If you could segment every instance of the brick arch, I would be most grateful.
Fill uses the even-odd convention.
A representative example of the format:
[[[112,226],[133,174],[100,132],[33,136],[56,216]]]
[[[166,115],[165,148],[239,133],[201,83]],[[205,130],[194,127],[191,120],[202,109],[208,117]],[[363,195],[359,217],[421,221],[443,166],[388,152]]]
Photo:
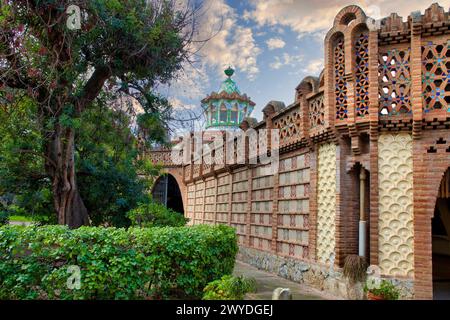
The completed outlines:
[[[365,13],[364,12],[359,6],[355,5],[350,5],[345,7],[336,15],[333,26],[339,26],[337,25],[345,26],[349,25],[350,22],[356,20],[361,19],[365,19],[366,17]]]
[[[433,216],[440,185],[443,177],[446,171],[450,166],[450,152],[446,152],[446,148],[450,146],[450,134],[447,132],[427,132],[427,136],[420,141],[416,141],[414,145],[414,200],[414,290],[416,299],[432,299],[433,295],[432,262],[432,235],[431,220]],[[447,144],[435,144],[442,137],[447,140]],[[431,146],[435,147],[435,152],[429,152]]]
[[[318,91],[319,85],[319,79],[316,77],[310,76],[306,76],[300,83],[297,87],[296,89],[299,95],[306,95],[310,93],[315,93]]]
[[[167,174],[171,175],[176,181],[180,190],[181,195],[183,204],[184,214],[186,217],[187,207],[187,201],[186,186],[184,182],[182,168],[164,168],[161,173],[162,173],[161,176],[160,176],[155,179],[155,183],[151,189],[151,193],[153,193],[156,183],[162,176],[162,175]]]

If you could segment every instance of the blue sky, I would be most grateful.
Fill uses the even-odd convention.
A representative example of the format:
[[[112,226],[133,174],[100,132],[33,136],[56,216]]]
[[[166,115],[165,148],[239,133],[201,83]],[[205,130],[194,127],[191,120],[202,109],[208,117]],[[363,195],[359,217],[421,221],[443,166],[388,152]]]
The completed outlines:
[[[200,113],[200,100],[213,91],[217,91],[225,77],[223,71],[230,63],[236,70],[234,78],[242,92],[250,96],[257,106],[251,115],[261,121],[261,109],[271,100],[283,101],[287,105],[293,102],[295,88],[305,76],[311,75],[318,76],[323,67],[323,38],[332,25],[335,16],[345,5],[356,4],[363,8],[367,15],[377,19],[387,16],[392,12],[397,12],[405,19],[412,11],[419,10],[423,13],[434,1],[412,0],[361,0],[357,1],[339,0],[252,0],[245,1],[231,0],[203,0],[204,3],[199,18],[197,39],[204,39],[216,35],[204,45],[196,58],[195,69],[187,65],[184,72],[180,73],[179,79],[166,86],[160,88],[160,92],[168,97],[179,114],[192,113]],[[446,0],[438,2],[447,12],[450,5],[450,0]],[[200,121],[197,126],[202,126]]]

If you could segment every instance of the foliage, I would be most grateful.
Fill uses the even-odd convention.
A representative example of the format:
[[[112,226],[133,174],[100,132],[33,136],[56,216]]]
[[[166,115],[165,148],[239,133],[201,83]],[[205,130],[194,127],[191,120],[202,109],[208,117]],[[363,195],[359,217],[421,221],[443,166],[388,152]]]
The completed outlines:
[[[367,275],[366,272],[368,265],[364,257],[357,255],[348,255],[345,259],[344,263],[343,272],[344,276],[348,278],[351,283],[362,282],[365,280]]]
[[[9,224],[9,218],[10,218],[8,213],[6,211],[0,210],[0,226],[2,225]]]
[[[175,211],[161,204],[157,203],[153,201],[149,201],[149,202],[141,204],[136,208],[132,210],[127,213],[127,217],[131,220],[133,226],[146,227],[161,227],[166,226],[175,227],[179,227],[183,226],[187,223],[189,219],[185,218],[182,214]]]
[[[82,116],[81,126],[77,130],[76,162],[79,188],[94,225],[106,224],[120,227],[129,226],[130,222],[125,214],[145,199],[152,177],[159,175],[159,169],[149,161],[137,159],[137,140],[131,131],[131,119],[125,112],[108,107],[106,98],[102,96]],[[53,207],[53,201],[50,180],[44,169],[44,162],[41,156],[43,141],[39,127],[33,117],[36,107],[29,99],[25,98],[16,103],[3,106],[0,110],[0,197],[5,200],[0,202],[0,207],[11,215],[21,215],[30,217],[42,224],[52,224],[57,223]],[[139,174],[145,175],[148,179],[141,178]]]
[[[30,217],[26,216],[22,216],[15,215],[11,216],[10,215],[10,219],[11,221],[26,222],[33,222],[33,221]]]
[[[63,226],[24,227],[16,226],[4,226],[0,228],[0,299],[133,299],[200,298],[204,287],[211,281],[232,272],[237,251],[236,235],[232,228],[225,226],[203,226],[172,228],[131,228],[127,230],[120,228],[84,227],[73,229]],[[68,266],[77,265],[81,271],[81,288],[72,290],[67,287],[67,281],[72,274],[68,273]]]
[[[236,277],[229,275],[224,275],[220,280],[216,280],[209,283],[204,289],[203,300],[243,300],[246,293],[252,292],[256,292],[256,284],[255,279],[251,278],[249,279],[242,276]]]
[[[108,108],[107,103],[98,101],[97,105],[88,110],[83,114],[81,127],[78,131],[77,160],[77,169],[80,192],[90,216],[91,221],[95,225],[106,224],[118,227],[126,227],[131,224],[125,214],[145,199],[148,187],[148,181],[137,174],[147,163],[138,160],[137,139],[132,133],[130,119],[127,114],[119,110]]]
[[[172,112],[167,100],[155,94],[157,85],[167,83],[175,77],[189,58],[195,24],[196,2],[184,5],[172,0],[157,0],[153,1],[137,0],[118,1],[102,0],[80,0],[75,2],[81,12],[79,17],[67,13],[67,8],[75,3],[68,0],[36,1],[19,0],[15,1],[1,1],[0,14],[0,106],[15,104],[24,97],[36,106],[30,110],[29,120],[36,126],[35,134],[40,143],[33,142],[32,149],[27,148],[27,153],[35,153],[36,168],[45,168],[45,175],[38,176],[45,181],[34,180],[39,188],[51,191],[53,206],[47,206],[46,210],[54,210],[60,222],[75,227],[89,223],[87,205],[92,211],[93,199],[87,199],[86,206],[80,194],[86,197],[92,193],[81,190],[77,183],[84,178],[78,176],[78,170],[84,166],[78,163],[77,153],[79,149],[82,129],[98,119],[90,115],[85,116],[105,95],[110,105],[120,100],[139,102],[144,112],[131,126],[141,125],[145,132],[140,136],[146,139],[159,141],[166,138],[164,122],[170,121]],[[121,195],[127,188],[131,194],[138,187],[129,170],[129,159],[107,157],[104,163],[99,163],[100,158],[87,160],[86,166],[102,167],[99,178],[112,177],[105,187],[117,192],[105,201],[101,204],[112,203],[106,214],[118,225],[126,224],[123,214],[118,217],[117,212],[125,212],[131,208],[134,200]],[[81,25],[74,29],[69,26],[74,17]],[[117,185],[126,186],[120,190],[114,189]],[[98,220],[94,209],[93,220]],[[110,174],[119,171],[117,176]],[[22,141],[18,137],[15,142]]]
[[[367,283],[363,291],[372,293],[374,295],[383,297],[383,299],[388,300],[398,300],[400,295],[400,292],[396,286],[389,281],[383,279],[382,281],[381,279],[380,285],[374,288],[368,288]]]
[[[33,116],[36,111],[36,104],[27,97],[19,96],[13,104],[2,104],[0,99],[0,198],[4,201],[0,201],[0,210],[5,210],[10,215],[24,215],[33,216],[35,220],[45,220],[54,215],[53,202],[51,191],[51,183],[44,171],[44,162],[42,156],[35,156],[42,153],[43,144],[39,129],[39,123]]]

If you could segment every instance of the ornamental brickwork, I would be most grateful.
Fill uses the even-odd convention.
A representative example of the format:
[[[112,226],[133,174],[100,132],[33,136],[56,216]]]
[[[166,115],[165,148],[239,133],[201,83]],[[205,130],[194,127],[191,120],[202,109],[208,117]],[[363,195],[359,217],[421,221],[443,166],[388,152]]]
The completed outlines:
[[[250,164],[247,157],[245,164],[191,164],[175,167],[168,157],[169,151],[150,152],[149,157],[167,168],[168,173],[178,169],[177,180],[182,188],[186,216],[194,223],[228,224],[235,227],[243,257],[257,266],[301,282],[307,282],[323,289],[340,287],[330,283],[336,275],[327,273],[331,266],[338,274],[347,255],[360,253],[359,221],[367,221],[366,256],[369,263],[380,267],[383,276],[405,284],[404,298],[429,299],[433,297],[432,221],[438,197],[447,197],[450,189],[448,169],[450,165],[450,14],[438,5],[433,3],[424,13],[414,12],[404,19],[394,13],[378,22],[370,18],[357,6],[347,6],[338,13],[325,39],[325,68],[318,77],[306,76],[295,90],[295,101],[288,106],[272,100],[264,109],[264,118],[260,122],[247,117],[239,124],[242,130],[280,129],[280,159],[277,174],[266,175],[262,165]],[[214,151],[216,156],[226,157],[222,148]],[[328,277],[318,280],[317,269]],[[253,148],[246,139],[246,150]]]

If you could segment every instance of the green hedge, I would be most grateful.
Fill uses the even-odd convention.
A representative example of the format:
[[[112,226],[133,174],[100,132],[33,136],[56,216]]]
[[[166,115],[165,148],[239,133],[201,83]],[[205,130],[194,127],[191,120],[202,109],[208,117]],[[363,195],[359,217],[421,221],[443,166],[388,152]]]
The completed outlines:
[[[131,220],[133,226],[146,227],[162,227],[164,226],[177,227],[185,226],[189,219],[185,218],[182,214],[175,211],[161,204],[152,201],[150,202],[141,204],[137,207],[127,213],[127,217]]]
[[[201,298],[203,288],[210,282],[232,272],[237,248],[235,230],[225,226],[202,226],[171,228],[133,228],[127,229],[84,227],[72,231],[64,226],[23,227],[17,226],[5,226],[0,228],[0,299],[149,299],[182,298]],[[67,286],[68,279],[71,275],[68,269],[72,264],[81,268],[81,289],[70,290]]]
[[[256,280],[253,278],[246,278],[243,276],[236,277],[229,275],[224,275],[221,279],[210,282],[204,289],[203,300],[243,300],[246,294],[252,292],[256,292]]]

